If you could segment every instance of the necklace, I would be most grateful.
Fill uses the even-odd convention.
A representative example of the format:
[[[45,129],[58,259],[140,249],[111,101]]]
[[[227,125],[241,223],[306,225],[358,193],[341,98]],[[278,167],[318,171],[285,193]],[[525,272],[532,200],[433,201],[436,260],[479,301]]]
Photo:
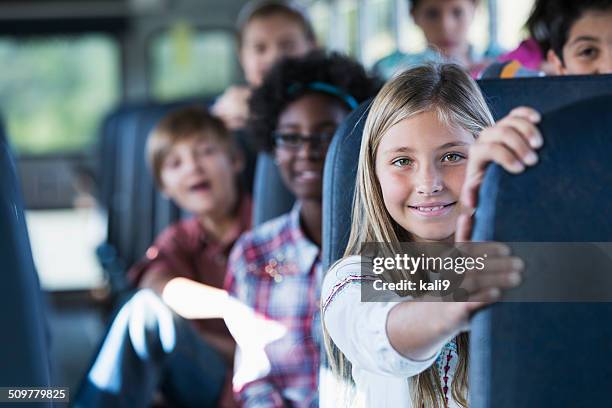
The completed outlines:
[[[453,352],[457,353],[457,346],[454,340],[445,345],[443,354],[438,358],[437,364],[440,376],[442,380],[442,388],[444,395],[445,400],[448,405],[449,399],[448,395],[449,387],[449,379],[450,363],[453,357]]]

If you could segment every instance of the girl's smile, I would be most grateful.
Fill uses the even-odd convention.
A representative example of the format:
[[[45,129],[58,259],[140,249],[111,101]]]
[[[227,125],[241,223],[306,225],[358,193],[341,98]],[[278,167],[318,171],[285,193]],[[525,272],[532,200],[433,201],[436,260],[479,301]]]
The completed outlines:
[[[455,207],[456,201],[454,202],[443,202],[425,203],[412,206],[410,205],[408,206],[412,211],[415,215],[427,218],[441,217],[449,215]]]

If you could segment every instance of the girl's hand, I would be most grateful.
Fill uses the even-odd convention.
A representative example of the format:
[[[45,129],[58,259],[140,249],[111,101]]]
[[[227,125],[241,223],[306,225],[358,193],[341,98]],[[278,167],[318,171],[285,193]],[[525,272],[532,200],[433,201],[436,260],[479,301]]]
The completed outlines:
[[[455,242],[466,242],[470,240],[473,223],[472,214],[478,203],[478,192],[489,163],[495,162],[509,172],[516,174],[523,172],[527,166],[534,166],[538,161],[537,151],[543,144],[543,138],[536,125],[541,119],[540,113],[528,107],[518,107],[495,125],[484,130],[475,144],[471,146],[466,172],[466,177],[460,199],[462,206],[468,211],[459,216],[455,238]]]
[[[465,181],[460,199],[462,206],[468,211],[459,216],[455,238],[456,242],[470,242],[473,225],[473,212],[478,203],[478,192],[489,163],[495,162],[511,173],[517,174],[522,172],[529,166],[535,165],[538,161],[536,150],[543,145],[543,138],[536,125],[541,119],[539,112],[527,107],[520,107],[513,110],[510,114],[493,126],[484,130],[475,144],[470,149]],[[503,244],[487,243],[468,247],[470,252],[478,251],[487,254],[486,268],[482,271],[467,272],[461,287],[465,289],[468,302],[456,303],[457,321],[454,323],[467,325],[470,315],[475,311],[498,300],[501,296],[503,290],[512,288],[520,284],[524,262],[519,258],[511,257],[509,248]],[[480,256],[475,253],[471,256]]]
[[[499,300],[502,291],[515,287],[520,284],[523,262],[518,258],[509,256],[510,250],[505,244],[487,243],[457,245],[463,256],[468,256],[472,258],[485,257],[484,270],[466,270],[458,289],[450,295],[442,297],[443,293],[433,293],[400,303],[390,310],[387,320],[387,333],[392,346],[404,356],[417,360],[425,360],[430,357],[451,339],[469,328],[469,321],[475,311]],[[409,326],[405,322],[412,322]]]
[[[222,119],[228,129],[233,130],[244,128],[246,121],[248,118],[248,101],[251,95],[251,89],[245,86],[231,86],[217,100],[211,109],[212,113]]]
[[[451,299],[456,313],[454,325],[461,330],[466,330],[471,315],[479,309],[499,300],[504,290],[512,289],[520,284],[522,280],[522,272],[524,268],[524,263],[520,258],[511,256],[509,247],[501,243],[489,242],[463,246],[457,245],[462,253],[473,258],[484,257],[484,270],[467,270],[459,287],[463,292],[459,298]]]

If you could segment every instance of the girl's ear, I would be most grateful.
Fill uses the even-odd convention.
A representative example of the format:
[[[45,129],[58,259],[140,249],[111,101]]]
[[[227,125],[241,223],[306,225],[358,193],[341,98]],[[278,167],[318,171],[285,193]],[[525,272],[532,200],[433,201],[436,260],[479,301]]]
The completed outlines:
[[[547,61],[549,65],[552,69],[554,75],[564,75],[565,73],[565,68],[563,63],[559,57],[557,55],[552,49],[550,49],[547,54]]]

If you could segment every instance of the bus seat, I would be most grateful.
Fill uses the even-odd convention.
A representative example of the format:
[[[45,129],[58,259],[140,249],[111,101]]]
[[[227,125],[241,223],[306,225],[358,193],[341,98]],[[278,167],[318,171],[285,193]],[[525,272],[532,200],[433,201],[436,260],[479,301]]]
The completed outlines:
[[[542,113],[546,113],[581,100],[597,96],[612,94],[612,75],[581,76],[559,76],[480,80],[478,83],[492,112],[495,119],[497,120],[505,116],[514,108],[518,106],[530,106]]]
[[[257,157],[253,190],[253,225],[256,226],[290,211],[295,199],[292,193],[285,187],[279,170],[271,154],[267,153],[260,153]]]
[[[341,257],[346,247],[350,230],[350,221],[359,150],[369,102],[366,102],[348,117],[336,134],[327,156],[324,175],[323,219],[323,269],[327,270],[330,265]],[[612,75],[601,75],[597,76],[576,76],[479,80],[479,85],[496,120],[506,115],[514,108],[522,105],[531,106],[543,113],[549,112],[575,102],[597,96],[612,94]]]
[[[45,312],[37,274],[33,262],[23,209],[23,205],[17,180],[15,166],[6,143],[0,140],[0,237],[0,258],[2,262],[2,283],[0,287],[0,327],[2,327],[2,343],[0,349],[0,359],[2,366],[0,373],[0,385],[19,387],[29,386],[46,387],[50,386],[50,373],[49,354],[45,324]],[[50,407],[50,403],[43,404]]]
[[[323,182],[323,235],[322,256],[323,270],[326,271],[332,263],[341,258],[346,247],[350,231],[351,219],[351,211],[354,192],[361,139],[371,100],[363,103],[349,115],[338,129],[328,150],[325,164]]]
[[[608,405],[612,374],[612,366],[601,360],[612,352],[612,326],[608,323],[612,313],[612,303],[500,303],[477,314],[472,322],[470,354],[470,394],[472,407],[580,406],[584,407]],[[612,126],[612,95],[587,100],[545,115],[540,126],[545,138],[545,144],[540,153],[540,163],[519,176],[512,176],[495,166],[489,168],[481,190],[473,237],[477,240],[492,240],[510,242],[612,242],[612,163],[610,159],[612,140],[610,133]],[[548,274],[554,279],[553,271],[533,271]]]

